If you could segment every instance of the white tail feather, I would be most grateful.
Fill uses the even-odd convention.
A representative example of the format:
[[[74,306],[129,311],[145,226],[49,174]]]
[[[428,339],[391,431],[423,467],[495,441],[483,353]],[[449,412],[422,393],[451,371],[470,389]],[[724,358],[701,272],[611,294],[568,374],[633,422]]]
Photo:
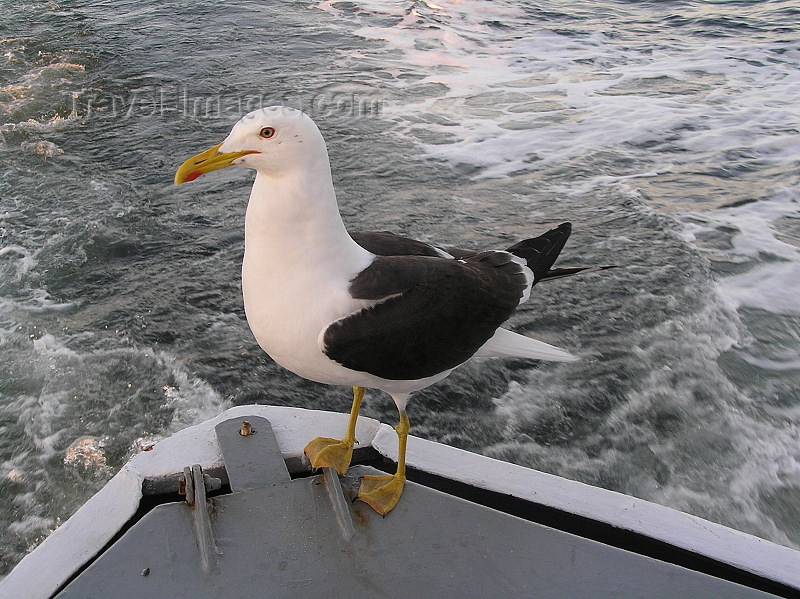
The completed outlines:
[[[573,362],[580,359],[566,351],[538,340],[515,333],[506,329],[501,328],[481,347],[475,355],[479,357],[513,357],[562,362]]]

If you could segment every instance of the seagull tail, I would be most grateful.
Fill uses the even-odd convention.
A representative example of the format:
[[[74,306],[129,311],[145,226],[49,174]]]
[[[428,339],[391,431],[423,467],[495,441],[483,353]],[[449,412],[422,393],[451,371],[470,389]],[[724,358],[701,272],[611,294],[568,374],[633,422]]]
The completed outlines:
[[[521,241],[509,247],[507,251],[525,260],[534,275],[534,284],[545,278],[564,246],[571,233],[571,223],[566,222],[538,237]]]
[[[607,265],[605,266],[570,267],[564,268],[558,268],[550,269],[540,277],[537,281],[538,282],[568,277],[582,273],[591,273],[609,269],[616,268],[616,265]]]
[[[478,351],[475,355],[481,357],[511,357],[563,362],[573,362],[579,360],[579,357],[559,348],[526,336],[501,328],[496,331],[493,337],[488,340]]]

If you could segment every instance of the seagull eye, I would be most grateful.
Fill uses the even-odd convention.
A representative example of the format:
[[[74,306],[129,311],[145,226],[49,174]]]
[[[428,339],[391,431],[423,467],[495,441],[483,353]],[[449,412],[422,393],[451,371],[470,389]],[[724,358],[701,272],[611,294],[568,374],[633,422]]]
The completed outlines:
[[[265,127],[260,130],[259,136],[265,139],[268,139],[274,136],[276,132],[275,128],[269,127]]]

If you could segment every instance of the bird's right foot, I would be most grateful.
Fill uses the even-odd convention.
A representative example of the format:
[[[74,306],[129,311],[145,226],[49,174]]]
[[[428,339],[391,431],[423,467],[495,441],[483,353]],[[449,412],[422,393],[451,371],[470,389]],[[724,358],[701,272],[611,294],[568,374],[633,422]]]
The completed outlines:
[[[354,442],[347,439],[340,440],[319,437],[313,440],[305,447],[304,452],[308,457],[311,463],[312,469],[327,468],[332,468],[336,470],[339,475],[344,475],[349,467],[352,457]]]

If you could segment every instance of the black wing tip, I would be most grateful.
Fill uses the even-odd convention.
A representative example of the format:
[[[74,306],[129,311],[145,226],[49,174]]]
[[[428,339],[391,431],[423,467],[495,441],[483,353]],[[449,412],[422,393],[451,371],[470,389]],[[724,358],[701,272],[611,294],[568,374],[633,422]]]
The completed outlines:
[[[507,251],[525,260],[528,266],[534,273],[535,281],[539,281],[550,269],[563,249],[572,231],[572,223],[564,222],[556,227],[537,237],[524,240],[509,247]]]

